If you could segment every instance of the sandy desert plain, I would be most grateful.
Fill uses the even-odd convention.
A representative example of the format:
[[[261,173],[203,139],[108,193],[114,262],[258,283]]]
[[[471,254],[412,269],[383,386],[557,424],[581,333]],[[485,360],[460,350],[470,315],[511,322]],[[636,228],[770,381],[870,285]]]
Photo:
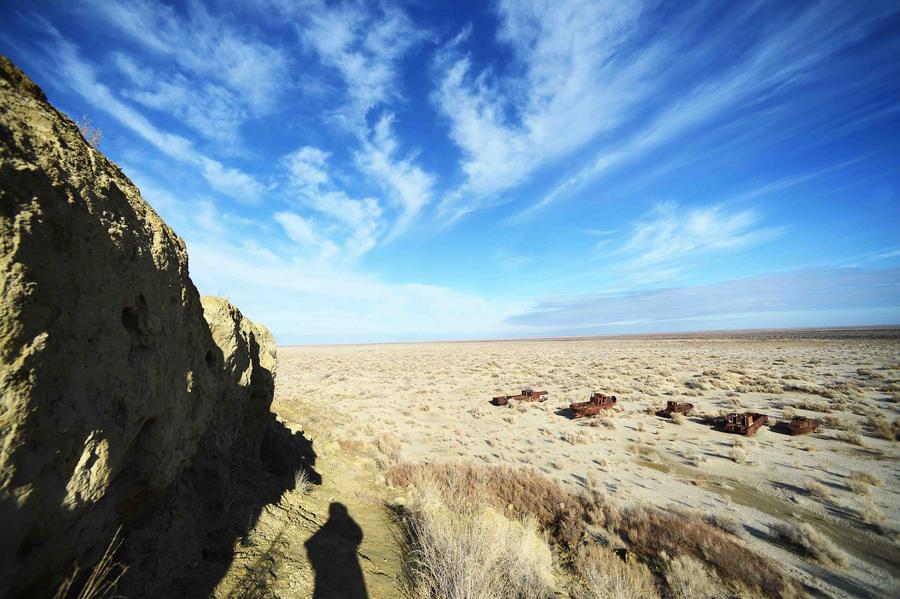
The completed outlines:
[[[290,425],[312,437],[324,469],[382,484],[383,460],[360,459],[349,466],[345,456],[376,446],[395,461],[418,463],[472,463],[536,469],[576,492],[595,491],[623,505],[649,504],[715,523],[740,539],[740,543],[772,559],[803,585],[808,596],[896,597],[900,589],[898,418],[900,395],[900,329],[797,331],[617,338],[280,347],[274,410]],[[765,426],[751,439],[717,431],[702,421],[702,416],[745,410],[764,412],[777,422],[804,414],[825,421],[816,434],[792,437]],[[364,483],[350,483],[356,496],[344,500],[370,539],[363,540],[360,555],[378,554],[375,516],[362,514],[380,501]],[[780,521],[794,528],[805,523],[833,555],[817,559],[771,532]],[[619,404],[605,415],[571,420],[565,409],[571,402],[586,400],[593,390],[617,395]],[[548,401],[496,407],[488,402],[493,395],[516,393],[525,386],[550,392]],[[654,414],[669,399],[693,402],[697,412],[678,423]],[[379,596],[379,583],[369,563],[365,568],[371,596]],[[339,493],[325,472],[324,506]]]

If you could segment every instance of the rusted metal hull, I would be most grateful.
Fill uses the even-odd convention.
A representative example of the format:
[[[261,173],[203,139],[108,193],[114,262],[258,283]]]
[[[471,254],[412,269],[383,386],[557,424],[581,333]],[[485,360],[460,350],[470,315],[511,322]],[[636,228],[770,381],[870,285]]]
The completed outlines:
[[[744,413],[731,413],[726,416],[724,428],[725,432],[746,436],[752,436],[764,425],[768,422],[768,415],[757,413],[746,412]]]
[[[524,389],[521,394],[517,395],[499,396],[491,399],[490,403],[496,406],[503,406],[508,404],[510,400],[531,402],[546,401],[548,393],[547,391],[535,391],[528,389]]]
[[[799,416],[794,418],[789,422],[787,424],[787,431],[789,435],[800,435],[812,433],[820,427],[822,423],[820,420]]]
[[[666,408],[657,412],[658,415],[666,417],[670,417],[676,413],[687,415],[694,409],[694,405],[692,403],[682,402],[667,401]]]
[[[512,398],[521,401],[535,402],[538,401],[544,401],[547,399],[548,391],[530,391],[529,390],[527,394],[523,389],[523,393],[517,397]]]
[[[617,401],[616,396],[610,396],[600,393],[593,393],[588,401],[584,402],[579,402],[570,404],[570,408],[574,413],[574,417],[577,418],[596,415],[601,411],[605,409],[610,409],[614,407]]]

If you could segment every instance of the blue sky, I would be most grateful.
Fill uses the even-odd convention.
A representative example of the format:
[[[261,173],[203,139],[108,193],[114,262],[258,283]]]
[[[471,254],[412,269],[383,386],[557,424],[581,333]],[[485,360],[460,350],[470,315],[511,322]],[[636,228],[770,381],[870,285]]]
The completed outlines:
[[[34,78],[57,107],[76,119],[86,114],[104,134],[100,147],[140,188],[144,196],[188,244],[191,275],[201,292],[227,296],[251,317],[268,325],[282,344],[600,334],[715,329],[900,323],[900,4],[893,2],[661,2],[647,1],[461,2],[327,2],[271,0],[172,3],[76,1],[68,2],[0,2],[0,49]]]

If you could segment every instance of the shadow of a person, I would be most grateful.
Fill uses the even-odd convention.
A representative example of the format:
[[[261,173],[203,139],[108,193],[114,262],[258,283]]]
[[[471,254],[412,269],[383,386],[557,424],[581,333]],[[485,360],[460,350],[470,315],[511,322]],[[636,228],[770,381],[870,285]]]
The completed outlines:
[[[357,550],[363,538],[363,531],[350,516],[346,507],[342,503],[332,502],[329,508],[329,519],[305,544],[308,558],[315,572],[315,583],[313,599],[368,599],[361,568],[357,558]]]

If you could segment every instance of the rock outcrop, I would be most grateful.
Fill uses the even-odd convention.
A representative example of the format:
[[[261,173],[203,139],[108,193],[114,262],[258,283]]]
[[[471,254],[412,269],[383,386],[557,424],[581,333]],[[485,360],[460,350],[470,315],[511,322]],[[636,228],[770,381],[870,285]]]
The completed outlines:
[[[0,58],[0,415],[0,596],[49,595],[75,562],[92,564],[120,525],[124,531],[123,561],[132,560],[123,583],[145,597],[152,588],[201,596],[217,567],[198,574],[196,560],[226,561],[229,545],[241,532],[234,519],[244,519],[288,486],[290,462],[264,469],[265,446],[291,439],[269,411],[274,389],[275,344],[268,330],[243,318],[236,308],[218,298],[201,298],[189,277],[185,244],[151,208],[121,170],[87,143],[73,122],[50,105],[40,89],[4,57]]]

